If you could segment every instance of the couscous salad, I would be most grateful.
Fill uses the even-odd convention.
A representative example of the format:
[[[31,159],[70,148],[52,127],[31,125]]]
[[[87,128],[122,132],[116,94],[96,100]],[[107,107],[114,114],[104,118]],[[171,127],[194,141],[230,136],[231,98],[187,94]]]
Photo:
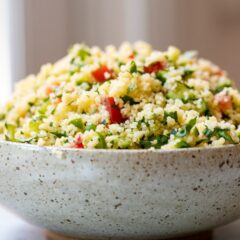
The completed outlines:
[[[104,51],[97,47],[89,47],[83,44],[75,44],[64,58],[54,64],[46,64],[37,75],[32,75],[21,81],[17,85],[13,96],[0,111],[0,139],[9,141],[47,146],[55,146],[77,148],[122,149],[170,149],[196,147],[219,146],[227,144],[238,144],[240,135],[240,92],[232,86],[232,82],[224,71],[207,60],[200,59],[195,51],[189,51],[181,52],[177,47],[169,47],[167,51],[153,50],[149,44],[142,42],[137,42],[133,44],[124,43],[118,48],[108,45]]]

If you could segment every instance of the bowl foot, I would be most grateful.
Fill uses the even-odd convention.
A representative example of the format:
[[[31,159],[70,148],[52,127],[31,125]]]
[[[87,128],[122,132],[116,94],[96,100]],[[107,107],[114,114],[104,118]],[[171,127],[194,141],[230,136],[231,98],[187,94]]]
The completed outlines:
[[[165,239],[166,240],[212,240],[212,232],[210,231],[207,232],[199,233],[198,234],[184,237],[173,238],[169,239]],[[46,240],[86,240],[88,239],[80,238],[76,238],[68,237],[56,234],[56,233],[51,232],[47,232],[46,236]],[[155,237],[154,240],[157,240]],[[147,240],[151,240],[150,238]],[[111,239],[114,240],[114,238]],[[163,240],[165,240],[164,239],[160,239]],[[110,239],[112,238],[107,238]]]
[[[68,237],[66,236],[60,235],[56,233],[48,231],[46,234],[46,240],[79,240],[76,238]]]
[[[210,231],[206,231],[208,232],[204,232],[193,235],[188,236],[184,237],[169,239],[170,240],[212,240],[212,232]]]

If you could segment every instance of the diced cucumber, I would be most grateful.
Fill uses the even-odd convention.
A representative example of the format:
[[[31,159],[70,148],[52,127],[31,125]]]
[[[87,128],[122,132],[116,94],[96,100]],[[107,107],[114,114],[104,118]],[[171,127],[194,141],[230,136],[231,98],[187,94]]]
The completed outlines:
[[[97,126],[94,124],[90,124],[86,126],[85,130],[88,131],[92,130],[95,131]]]
[[[97,133],[99,140],[98,144],[95,146],[97,149],[106,149],[107,147],[107,145],[104,137],[101,133],[97,132]]]
[[[15,142],[17,141],[15,137],[16,127],[15,125],[7,123],[5,123],[5,127],[7,131],[6,140],[7,140]]]
[[[181,100],[193,99],[194,97],[193,92],[192,94],[192,89],[188,86],[185,84],[181,82],[176,82],[176,87],[172,90],[167,93],[167,97],[171,99],[183,99]],[[186,96],[187,94],[187,98]]]
[[[135,62],[136,61],[132,61],[130,64],[130,71],[129,69],[130,73],[136,73],[137,71],[137,66]]]
[[[178,142],[175,146],[177,148],[189,148],[190,146],[186,141],[182,140]]]
[[[85,128],[83,127],[85,127],[83,122],[81,118],[77,118],[72,120],[68,123],[75,125],[74,126],[82,130]]]
[[[168,72],[164,71],[160,71],[156,73],[156,78],[161,81],[162,85],[164,85],[167,80],[166,73]]]
[[[123,96],[125,97],[122,97],[123,102],[125,103],[129,103],[129,105],[133,105],[139,103],[135,101],[134,100],[133,98],[128,96]]]
[[[31,131],[38,132],[39,132],[39,125],[42,123],[34,121],[30,121],[29,123],[29,127]]]

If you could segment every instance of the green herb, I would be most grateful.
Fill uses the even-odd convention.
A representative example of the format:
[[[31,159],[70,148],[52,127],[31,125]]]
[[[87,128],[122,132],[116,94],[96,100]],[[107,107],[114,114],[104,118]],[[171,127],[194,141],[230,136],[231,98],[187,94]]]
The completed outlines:
[[[129,103],[131,105],[137,104],[139,102],[135,102],[133,98],[128,96],[123,96],[125,97],[122,97],[123,102],[125,103]]]
[[[208,143],[209,139],[208,138],[204,138],[199,140],[196,142],[196,145],[198,145],[202,143]]]
[[[119,68],[123,65],[125,65],[125,63],[121,62],[118,63]]]
[[[78,54],[77,54],[80,58],[83,62],[89,55],[90,57],[90,54],[86,49],[82,48],[78,51]]]
[[[139,120],[137,123],[137,128],[140,129],[141,129],[142,125],[142,123],[146,122],[145,121],[145,118],[143,116],[143,119]]]
[[[164,122],[166,125],[167,119],[167,117],[171,117],[173,119],[177,122],[178,120],[177,112],[176,111],[172,112],[166,112],[165,110],[164,115]]]
[[[224,83],[217,86],[214,90],[214,92],[215,94],[220,92],[225,88],[231,87],[232,85],[231,81],[228,81]]]
[[[70,60],[70,64],[73,64],[75,60],[75,58],[73,58]]]
[[[5,122],[5,127],[7,131],[6,140],[12,141],[15,142],[17,141],[15,137],[16,126],[12,124],[6,123]]]
[[[204,99],[201,99],[201,104],[199,110],[200,113],[205,115],[210,116],[211,114],[208,104]]]
[[[106,119],[105,119],[101,121],[101,124],[106,125],[107,123]],[[117,108],[114,104],[113,107],[114,108],[116,109]]]
[[[166,76],[164,75],[168,72],[164,71],[160,71],[156,73],[156,78],[162,82],[162,85],[164,85],[167,80]]]
[[[219,138],[221,138],[221,137],[228,141],[229,142],[233,144],[235,143],[232,138],[228,132],[229,132],[229,129],[222,129],[218,127],[217,126],[214,130],[215,135]]]
[[[130,64],[130,73],[136,73],[137,71],[137,67],[135,61],[132,61]]]
[[[35,104],[31,102],[28,102],[28,105],[31,107]]]
[[[29,122],[29,128],[32,130],[30,131],[39,132],[39,128],[40,122],[37,122],[32,120],[32,121]]]
[[[185,127],[178,129],[180,130],[174,129],[171,131],[171,134],[176,136],[177,137],[181,137],[181,138],[185,136],[189,133],[196,123],[196,119],[198,118],[193,118],[195,119],[192,119],[187,123]]]
[[[107,147],[107,145],[105,139],[102,134],[101,134],[97,132],[99,140],[98,144],[95,146],[97,149],[106,149]]]
[[[193,127],[195,126],[197,119],[196,117],[192,119],[186,124],[186,131],[189,132],[190,132]]]
[[[128,149],[131,143],[131,141],[126,139],[122,139],[124,140],[120,139],[119,138],[118,143],[121,149]]]
[[[173,128],[170,133],[172,135],[176,135],[178,131],[176,128]]]
[[[56,132],[49,132],[54,135],[58,138],[65,137],[67,137],[67,134],[66,133]]]
[[[150,126],[147,120],[146,122],[144,116],[142,119],[137,122],[137,128],[139,129],[143,128],[142,127],[143,122],[148,128]]]
[[[50,98],[48,97],[42,100],[45,102],[49,102],[50,100]]]
[[[187,135],[187,131],[186,128],[181,128],[183,129],[178,129],[180,130],[176,132],[175,136],[179,137],[183,137]]]
[[[50,99],[48,98],[47,97],[44,101],[44,102],[38,111],[40,114],[45,114],[47,111],[48,107],[50,103]]]
[[[84,82],[88,82],[91,77],[89,74],[86,74],[80,77],[80,78],[76,80],[75,84],[78,86],[79,86]]]
[[[38,116],[39,121],[40,120],[42,120],[48,117],[44,114],[42,114]]]
[[[53,115],[55,113],[56,109],[56,107],[54,107],[51,112],[50,114]]]
[[[193,130],[193,133],[195,137],[198,137],[199,136],[199,132],[196,126]]]
[[[146,139],[141,140],[140,143],[141,147],[145,149],[147,149],[153,147],[157,149],[158,149],[162,148],[160,147],[168,143],[169,137],[170,136],[163,135],[159,135],[157,136],[151,136]],[[153,143],[156,142],[158,143]]]
[[[213,133],[213,131],[208,128],[208,126],[206,126],[206,127],[203,131],[203,134],[207,137],[209,138],[212,137]]]
[[[141,148],[147,149],[152,147],[151,140],[141,140],[140,143]]]
[[[8,141],[13,141],[9,138],[11,137],[7,137],[9,136],[5,134],[5,140]]]
[[[185,69],[182,75],[182,78],[185,79],[189,77],[191,77],[194,72],[193,70],[189,69]]]
[[[159,148],[163,145],[167,144],[169,139],[169,136],[163,135],[157,135],[155,139],[157,140],[157,144],[153,146],[156,148]]]
[[[75,74],[76,70],[71,70],[70,72],[69,70],[69,75],[72,76]]]
[[[68,123],[75,125],[74,126],[82,130],[84,129],[84,124],[81,118],[77,118],[72,120]]]
[[[179,142],[174,146],[177,148],[188,148],[191,146],[185,141],[183,140]]]
[[[229,133],[229,129],[222,129],[218,127],[215,128],[214,131],[210,130],[206,125],[206,127],[203,132],[204,135],[209,138],[213,136],[216,136],[217,138],[221,138],[221,137],[225,139],[227,141],[233,144],[235,143]]]
[[[6,115],[2,113],[1,115],[0,113],[0,121],[1,121],[5,120],[6,116]]]
[[[86,82],[78,82],[77,80],[76,84],[77,86],[81,86],[81,88],[87,91],[90,90],[92,85]]]
[[[25,139],[17,139],[18,142],[23,143],[30,143],[34,140],[37,140],[39,138],[36,136],[34,137],[33,137]]]
[[[69,69],[69,75],[71,76],[78,72],[79,72],[80,69],[84,66],[86,65],[81,61],[78,60],[80,59],[76,59],[74,58],[72,62],[71,60],[71,64],[72,64],[70,71]]]
[[[86,126],[85,130],[88,131],[92,130],[95,131],[97,126],[94,124],[90,124]]]
[[[195,98],[191,90],[192,88],[185,84],[181,82],[176,82],[176,86],[174,90],[172,90],[167,93],[167,97],[171,99],[179,99],[186,100],[185,93],[189,94],[188,95],[187,99],[195,99]]]
[[[62,93],[59,93],[57,94],[56,95],[57,98],[62,98]]]

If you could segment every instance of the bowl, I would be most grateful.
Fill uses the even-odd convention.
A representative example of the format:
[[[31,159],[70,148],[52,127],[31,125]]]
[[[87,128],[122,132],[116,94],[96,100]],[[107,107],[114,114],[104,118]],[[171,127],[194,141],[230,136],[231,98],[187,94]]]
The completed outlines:
[[[156,239],[176,237],[206,231],[240,218],[240,145],[230,145],[222,147],[184,149],[180,150],[84,150],[35,146],[1,141],[0,146],[0,203],[35,225],[63,235],[91,239]]]

